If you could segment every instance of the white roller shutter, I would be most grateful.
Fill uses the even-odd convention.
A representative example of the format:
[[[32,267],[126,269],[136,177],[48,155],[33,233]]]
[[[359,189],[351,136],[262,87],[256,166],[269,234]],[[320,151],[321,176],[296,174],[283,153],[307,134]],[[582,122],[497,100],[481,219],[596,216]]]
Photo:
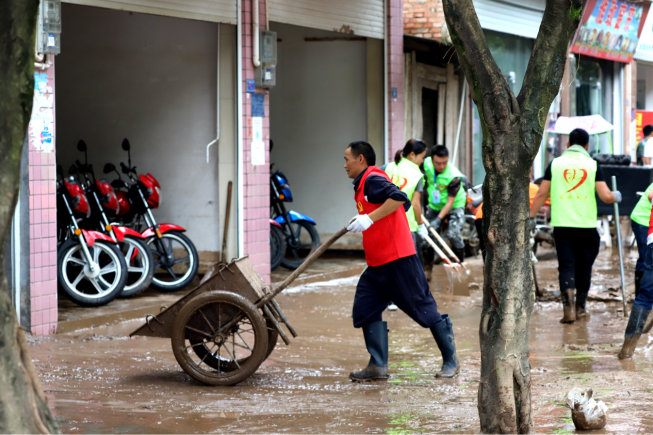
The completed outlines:
[[[236,24],[237,19],[236,4],[236,0],[63,0],[67,3],[144,13],[166,16],[232,24]]]
[[[351,33],[355,35],[383,39],[384,35],[384,9],[383,0],[268,0],[269,9],[269,20],[282,23],[344,33]]]
[[[538,33],[546,3],[545,0],[536,0],[510,1],[502,2],[490,0],[474,0],[474,6],[482,28],[499,32],[535,39]]]

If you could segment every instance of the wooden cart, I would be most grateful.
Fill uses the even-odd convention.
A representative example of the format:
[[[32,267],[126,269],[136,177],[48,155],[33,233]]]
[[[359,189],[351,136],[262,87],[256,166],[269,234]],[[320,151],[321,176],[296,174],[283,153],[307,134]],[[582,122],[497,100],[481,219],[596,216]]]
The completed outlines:
[[[230,263],[216,266],[216,273],[174,304],[156,315],[147,315],[145,324],[129,335],[170,338],[174,355],[183,370],[196,380],[209,385],[224,386],[237,384],[252,375],[275,348],[279,335],[287,346],[291,342],[281,326],[283,323],[293,337],[298,336],[274,298],[290,284],[347,230],[342,229],[321,246],[296,270],[281,284],[272,291],[260,277],[247,257],[239,258]]]

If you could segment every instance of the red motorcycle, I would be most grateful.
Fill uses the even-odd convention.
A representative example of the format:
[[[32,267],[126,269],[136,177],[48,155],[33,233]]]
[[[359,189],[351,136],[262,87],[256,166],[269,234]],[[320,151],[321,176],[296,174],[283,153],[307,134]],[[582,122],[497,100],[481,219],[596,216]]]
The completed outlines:
[[[155,273],[151,285],[161,291],[173,291],[181,289],[189,285],[196,275],[199,267],[199,258],[195,247],[191,240],[184,234],[186,230],[178,225],[166,223],[158,224],[151,211],[159,207],[161,197],[160,184],[149,172],[146,176],[137,174],[136,167],[131,165],[130,144],[128,140],[124,139],[122,145],[123,150],[128,151],[128,166],[121,162],[122,173],[127,175],[130,179],[130,183],[123,181],[119,173],[113,164],[107,163],[104,168],[104,173],[116,172],[119,178],[110,184],[117,190],[117,200],[120,205],[120,212],[118,217],[123,224],[141,233],[153,253],[155,265]]]
[[[107,235],[97,231],[90,231],[79,227],[78,221],[90,217],[91,211],[87,197],[82,186],[72,175],[67,181],[59,165],[57,169],[61,179],[57,181],[57,233],[58,237],[57,266],[57,275],[59,287],[71,301],[83,306],[100,306],[109,303],[123,291],[127,277],[125,259],[115,241]],[[76,169],[73,165],[70,173],[76,173]]]
[[[78,150],[84,152],[86,164],[76,161],[78,173],[84,175],[86,182],[83,187],[87,195],[91,199],[90,203],[91,213],[90,217],[81,221],[80,226],[85,229],[98,230],[107,234],[116,242],[125,258],[127,269],[127,280],[124,288],[118,297],[133,297],[145,290],[151,284],[154,273],[154,261],[153,254],[146,241],[145,237],[138,232],[128,227],[117,225],[113,221],[120,213],[120,207],[117,196],[112,186],[104,179],[96,180],[92,165],[88,164],[86,143],[80,140],[77,146]]]

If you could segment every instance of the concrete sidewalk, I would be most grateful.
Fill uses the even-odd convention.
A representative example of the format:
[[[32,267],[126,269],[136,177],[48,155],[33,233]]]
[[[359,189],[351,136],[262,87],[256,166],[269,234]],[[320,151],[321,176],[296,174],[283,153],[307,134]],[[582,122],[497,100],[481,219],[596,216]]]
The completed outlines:
[[[81,307],[71,302],[62,295],[59,299],[58,330],[59,334],[97,327],[115,324],[136,319],[144,319],[147,314],[156,314],[164,307],[170,306],[197,286],[200,281],[198,276],[191,285],[181,291],[166,293],[159,292],[153,289],[148,289],[138,296],[130,299],[116,299],[106,306],[92,308],[88,307]],[[318,260],[293,282],[291,287],[316,282],[359,275],[364,270],[365,262],[364,257],[344,257],[327,254]],[[293,272],[290,270],[280,267],[272,273],[272,288],[279,284]]]

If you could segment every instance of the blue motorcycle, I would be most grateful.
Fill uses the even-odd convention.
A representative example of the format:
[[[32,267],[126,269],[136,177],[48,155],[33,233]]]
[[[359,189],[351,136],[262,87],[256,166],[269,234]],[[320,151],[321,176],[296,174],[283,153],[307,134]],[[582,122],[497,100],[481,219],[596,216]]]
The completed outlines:
[[[280,265],[292,270],[296,269],[304,262],[307,257],[317,250],[320,245],[320,241],[316,226],[316,222],[311,218],[301,213],[292,210],[286,211],[284,203],[293,201],[292,193],[285,175],[279,171],[272,173],[271,167],[271,218],[281,226],[281,231],[285,240],[285,252],[273,252],[283,248],[283,244],[277,243],[271,243],[271,259],[280,259]],[[279,263],[271,265],[273,270]]]

